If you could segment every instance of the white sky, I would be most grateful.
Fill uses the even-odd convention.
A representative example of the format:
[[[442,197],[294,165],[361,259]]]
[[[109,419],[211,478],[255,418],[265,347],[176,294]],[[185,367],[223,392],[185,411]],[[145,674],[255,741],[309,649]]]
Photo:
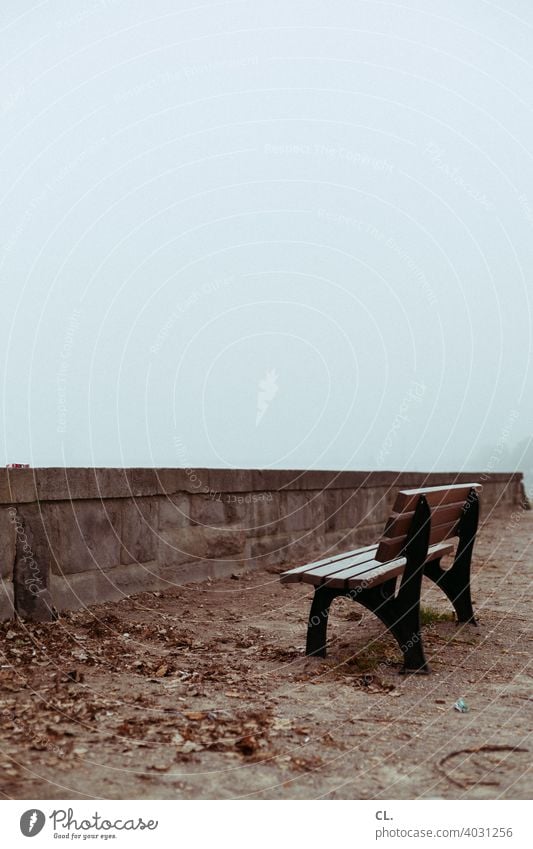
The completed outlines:
[[[480,457],[533,433],[531,354],[533,243],[533,6],[528,0],[371,2],[246,0],[212,3],[189,0],[93,0],[89,2],[4,0],[0,12],[0,170],[0,277],[2,288],[2,461],[42,465],[175,465],[314,468],[464,469],[480,467]]]

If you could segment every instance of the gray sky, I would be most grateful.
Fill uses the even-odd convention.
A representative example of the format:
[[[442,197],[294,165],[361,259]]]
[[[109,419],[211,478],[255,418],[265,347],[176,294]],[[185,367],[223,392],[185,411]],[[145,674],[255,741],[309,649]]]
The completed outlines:
[[[533,8],[527,0],[473,1],[340,2],[114,0],[27,2],[4,0],[0,13],[1,75],[0,255],[2,292],[2,461],[42,465],[174,465],[315,468],[474,469],[486,462],[503,471],[508,451],[533,432],[530,355],[533,251]]]

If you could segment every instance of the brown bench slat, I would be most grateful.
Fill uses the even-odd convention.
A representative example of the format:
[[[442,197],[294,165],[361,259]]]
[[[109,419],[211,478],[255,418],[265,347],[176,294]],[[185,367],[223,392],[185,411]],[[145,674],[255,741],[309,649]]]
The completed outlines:
[[[387,562],[398,556],[404,549],[406,542],[406,535],[393,538],[383,538],[380,543],[375,558],[381,562]],[[430,534],[430,545],[433,545],[455,536],[458,522],[453,522],[431,527]]]
[[[403,572],[406,562],[405,558],[397,558],[386,563],[381,562],[372,557],[368,560],[346,565],[343,569],[324,573],[324,567],[301,574],[298,579],[305,583],[309,583],[315,586],[324,585],[333,589],[342,589],[346,587],[348,581],[359,577],[361,582],[366,582],[366,577],[372,573],[372,584],[378,582],[376,575],[381,581],[386,579],[390,571],[390,578]],[[441,543],[429,549],[426,562],[439,558],[453,551],[453,544]]]
[[[471,489],[473,489],[479,492],[482,488],[480,484],[474,483],[463,484],[407,490],[403,490],[398,493],[393,509],[395,513],[405,512],[409,510],[414,510],[419,497],[424,495],[430,507],[432,508],[455,502],[461,499],[465,502]]]
[[[362,585],[370,587],[387,579],[386,571],[387,563],[380,563],[378,568],[370,575],[366,575],[354,576],[345,580],[345,589],[351,589],[356,588]],[[425,563],[429,563],[433,560],[439,559],[448,554],[452,554],[454,550],[453,544],[443,542],[431,547],[428,551],[428,554]],[[405,559],[400,557],[398,560],[392,562],[397,563]],[[401,567],[400,572],[403,573],[405,564]],[[382,569],[385,573],[385,578],[382,577]],[[336,574],[335,578],[340,577]]]
[[[366,562],[374,559],[378,547],[376,543],[375,545],[369,547],[361,548],[345,554],[341,557],[327,559],[304,565],[285,572],[280,575],[280,581],[284,583],[294,583],[302,580],[302,575],[310,571],[315,572],[323,577],[333,573],[347,568],[348,566]]]
[[[401,513],[393,513],[387,521],[384,533],[385,537],[394,538],[408,533],[411,522],[414,515],[414,511]],[[433,508],[431,520],[433,524],[437,525],[444,524],[454,521],[458,522],[461,517],[464,506],[464,501],[460,501],[452,504]]]

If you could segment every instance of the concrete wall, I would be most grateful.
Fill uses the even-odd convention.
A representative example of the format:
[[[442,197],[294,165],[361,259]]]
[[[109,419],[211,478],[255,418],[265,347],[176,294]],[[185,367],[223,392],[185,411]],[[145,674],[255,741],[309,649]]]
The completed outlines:
[[[524,501],[522,474],[352,472],[231,470],[45,468],[32,470],[0,470],[0,619],[12,616],[14,595],[16,610],[25,617],[44,618],[51,608],[72,608],[141,591],[200,580],[260,565],[295,565],[310,558],[378,540],[398,488],[476,481],[483,483],[482,508],[485,519],[496,509],[511,509]]]

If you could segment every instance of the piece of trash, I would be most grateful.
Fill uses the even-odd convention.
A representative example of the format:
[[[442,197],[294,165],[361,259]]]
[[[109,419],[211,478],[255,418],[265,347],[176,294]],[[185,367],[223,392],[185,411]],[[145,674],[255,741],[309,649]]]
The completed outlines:
[[[256,739],[253,735],[246,735],[235,742],[236,747],[243,755],[248,756],[252,755],[256,752],[259,747],[258,741]]]
[[[458,711],[458,712],[465,713],[469,711],[469,707],[465,700],[466,699],[460,698],[455,702],[454,706],[454,709]]]
[[[77,683],[84,683],[84,673],[78,669],[74,669],[66,673],[67,680]]]

